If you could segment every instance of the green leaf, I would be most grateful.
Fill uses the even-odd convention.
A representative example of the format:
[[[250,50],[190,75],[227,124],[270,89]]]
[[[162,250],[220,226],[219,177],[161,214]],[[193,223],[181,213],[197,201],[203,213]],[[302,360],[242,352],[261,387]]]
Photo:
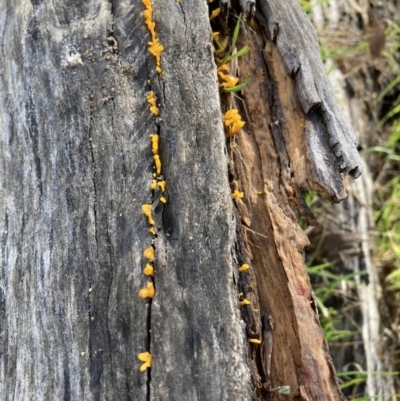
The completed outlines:
[[[223,61],[223,64],[228,62],[234,59],[242,56],[248,52],[250,50],[248,46],[246,46],[244,47],[234,54],[226,57],[225,58]]]
[[[231,53],[233,50],[236,44],[238,37],[240,29],[241,19],[242,14],[240,14],[233,34],[232,43],[229,53]]]

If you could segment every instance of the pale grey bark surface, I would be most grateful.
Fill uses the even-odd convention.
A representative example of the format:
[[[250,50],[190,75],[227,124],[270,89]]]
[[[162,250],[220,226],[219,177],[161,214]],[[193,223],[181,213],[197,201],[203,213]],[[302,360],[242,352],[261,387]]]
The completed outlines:
[[[155,73],[154,57],[146,50],[150,36],[144,23],[142,1],[44,1],[3,2],[1,6],[0,116],[1,132],[1,192],[0,196],[2,244],[0,338],[0,393],[3,400],[51,399],[82,400],[155,399],[245,399],[250,392],[243,345],[244,339],[232,277],[231,250],[234,230],[224,140],[206,4],[200,1],[191,2],[154,1],[157,36],[165,47],[162,77]],[[161,157],[167,185],[168,205],[154,210],[157,227],[155,275],[156,297],[151,304],[137,295],[149,280],[142,272],[146,262],[142,251],[153,243],[147,221],[141,210],[141,204],[156,202],[150,191],[153,163],[149,134],[159,132],[161,137]],[[150,350],[155,356],[150,380],[149,372],[139,372],[138,353]],[[145,93],[153,89],[160,105],[159,126],[149,109]]]
[[[363,166],[358,154],[356,138],[347,120],[341,115],[333,92],[324,70],[319,51],[319,45],[317,36],[311,24],[305,17],[298,2],[294,0],[279,2],[267,0],[259,3],[260,10],[268,24],[269,39],[276,43],[288,73],[294,79],[297,97],[303,111],[306,116],[305,132],[307,144],[308,172],[310,176],[304,179],[300,185],[305,188],[318,190],[323,196],[334,202],[338,202],[346,197],[346,193],[342,181],[341,173],[349,174],[353,178],[359,177],[362,171]]]

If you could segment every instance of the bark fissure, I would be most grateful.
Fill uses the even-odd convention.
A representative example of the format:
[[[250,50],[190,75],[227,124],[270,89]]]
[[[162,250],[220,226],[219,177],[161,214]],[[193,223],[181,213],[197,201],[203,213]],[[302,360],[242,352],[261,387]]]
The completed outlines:
[[[93,100],[94,94],[90,89],[89,94],[89,111],[88,134],[88,138],[91,160],[92,164],[91,167],[92,175],[91,180],[92,178],[93,196],[93,209],[94,221],[95,235],[96,245],[98,248],[97,218],[97,210],[96,205],[97,199],[96,178],[97,166],[95,158],[95,154],[93,146],[93,136],[92,138],[93,130]]]
[[[97,205],[96,207],[97,200],[97,196],[96,173],[97,169],[95,157],[95,152],[93,146],[93,99],[94,95],[92,90],[89,87],[89,98],[88,96],[89,110],[88,135],[88,143],[90,151],[91,167],[92,176],[91,174],[93,193],[93,204],[94,234],[96,245],[96,253],[98,250],[98,232],[97,225],[98,227]],[[93,345],[92,330],[93,332],[92,315],[91,295],[92,289],[92,273],[89,268],[88,282],[87,297],[88,319],[89,332],[88,333],[88,344],[90,368],[91,387],[93,388],[93,381],[97,375],[95,368],[95,364],[93,359],[96,351]]]

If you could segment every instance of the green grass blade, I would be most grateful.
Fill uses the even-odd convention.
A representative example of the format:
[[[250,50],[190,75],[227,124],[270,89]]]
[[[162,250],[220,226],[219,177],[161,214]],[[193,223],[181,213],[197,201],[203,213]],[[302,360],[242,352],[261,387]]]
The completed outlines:
[[[226,57],[223,61],[223,63],[226,63],[234,59],[242,56],[248,52],[250,50],[248,46],[244,46],[244,47],[234,54]]]

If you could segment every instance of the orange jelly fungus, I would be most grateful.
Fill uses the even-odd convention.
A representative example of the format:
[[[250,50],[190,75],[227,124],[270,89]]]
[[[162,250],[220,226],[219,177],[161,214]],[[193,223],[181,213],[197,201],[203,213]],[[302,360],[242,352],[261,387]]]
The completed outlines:
[[[151,261],[154,261],[155,257],[155,251],[153,247],[148,247],[150,248],[146,248],[143,253],[143,256]]]
[[[218,76],[221,80],[222,81],[221,86],[224,88],[231,88],[235,86],[239,81],[239,78],[233,76],[229,74],[229,69],[227,65],[226,64],[222,64],[217,70],[217,74]]]
[[[144,15],[145,23],[149,30],[151,35],[152,41],[148,42],[149,46],[149,52],[155,57],[156,63],[156,70],[158,73],[162,73],[161,66],[161,53],[165,48],[160,44],[155,32],[155,23],[152,18],[153,16],[153,10],[151,0],[142,0],[143,4],[145,5],[146,9],[143,14]]]
[[[232,109],[228,111],[227,111],[224,116],[224,125],[230,128],[228,132],[227,137],[231,137],[239,131],[245,124],[246,123],[242,121],[237,109]]]
[[[152,217],[152,205],[150,204],[145,204],[141,206],[143,212],[148,219],[150,225],[154,225],[155,223],[155,222]]]
[[[153,298],[155,295],[155,289],[153,283],[154,282],[147,282],[146,288],[141,289],[139,292],[139,296],[143,298]]]
[[[243,264],[238,270],[240,272],[242,272],[249,269],[251,267],[247,264]]]
[[[222,42],[218,42],[216,37],[214,40],[217,43],[218,49],[213,49],[215,55],[218,55],[222,53],[227,49],[229,41],[229,36],[226,36],[223,40]]]
[[[167,181],[163,180],[158,182],[158,186],[159,186],[162,192],[165,192],[166,186],[166,182]]]
[[[210,21],[217,17],[220,13],[221,12],[221,8],[216,8],[218,9],[213,10],[209,18]]]
[[[240,191],[236,190],[231,194],[232,198],[232,199],[241,198],[245,197],[244,196],[244,193],[242,192],[238,192]]]
[[[156,170],[156,174],[158,177],[161,173],[161,161],[159,155],[154,155],[154,159]]]
[[[151,38],[151,42],[149,42],[149,52],[155,57],[156,61],[156,71],[161,74],[161,53],[164,49],[164,46],[161,45],[156,35],[156,31],[153,29],[156,27],[156,23],[153,20],[153,7],[150,0],[142,0],[142,2],[146,8],[143,13],[145,23],[150,32]]]
[[[156,116],[160,115],[159,114],[159,110],[156,105],[156,99],[154,93],[154,91],[149,91],[146,96],[146,98],[148,102],[150,105],[150,111]]]
[[[147,263],[143,271],[144,274],[150,276],[154,276],[154,267],[149,263]]]
[[[248,339],[248,342],[251,343],[257,344],[261,344],[261,341],[257,339]]]
[[[159,146],[159,135],[155,134],[150,134],[152,147],[152,152],[154,155],[158,154]]]
[[[151,367],[152,363],[152,355],[148,352],[138,353],[138,359],[143,362],[144,362],[140,367],[140,371],[145,371],[146,369]]]

